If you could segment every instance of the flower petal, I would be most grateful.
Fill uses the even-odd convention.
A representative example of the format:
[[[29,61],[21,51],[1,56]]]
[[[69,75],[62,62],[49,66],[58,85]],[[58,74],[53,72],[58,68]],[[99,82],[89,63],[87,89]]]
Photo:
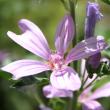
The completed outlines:
[[[110,96],[110,83],[108,83],[106,84],[100,88],[95,91],[89,98],[90,99],[95,99],[99,98],[106,97]]]
[[[9,31],[8,33],[7,33],[10,38],[14,41],[20,45],[24,48],[37,55],[47,60],[49,58],[50,52],[47,41],[46,40],[43,34],[39,28],[34,24],[32,22],[25,19],[22,19],[21,21],[20,19],[19,26],[23,32],[24,33],[20,35],[16,35],[15,33]]]
[[[81,85],[81,82],[79,78],[77,73],[71,68],[70,67],[66,67],[65,69],[57,71],[53,71],[53,73],[51,75],[50,79],[52,86],[58,89],[70,90],[74,91],[79,89]],[[61,72],[61,74],[59,75],[57,75],[57,72]]]
[[[71,50],[66,59],[66,62],[69,63],[73,61],[81,59],[86,58],[99,52],[107,47],[106,43],[104,42],[104,38],[101,36],[97,36],[97,38],[93,37],[90,38],[82,41],[82,42],[79,43]]]
[[[91,92],[92,86],[91,86],[86,89],[80,94],[78,98],[78,102],[83,103],[85,103],[88,99],[89,96]]]
[[[60,23],[57,29],[56,33],[55,42],[55,46],[57,50],[58,54],[63,55],[69,45],[69,44],[72,40],[74,35],[74,25],[72,17],[70,15],[66,15]]]
[[[67,90],[57,89],[54,87],[50,85],[47,85],[43,87],[43,91],[45,96],[48,98],[61,97],[72,97],[72,91]]]
[[[88,101],[83,104],[83,110],[104,110],[100,103],[96,101],[92,100],[90,101]]]
[[[14,62],[10,64],[9,64],[6,66],[2,68],[0,68],[4,71],[9,72],[13,75],[13,79],[18,79],[22,77],[32,75],[45,71],[49,70],[49,67],[45,64],[43,62],[32,60],[19,60]]]

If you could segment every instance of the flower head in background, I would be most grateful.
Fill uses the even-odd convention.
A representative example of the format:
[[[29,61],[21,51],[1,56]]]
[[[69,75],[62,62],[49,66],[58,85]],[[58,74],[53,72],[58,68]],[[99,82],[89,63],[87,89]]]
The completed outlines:
[[[90,87],[84,90],[79,97],[78,101],[83,104],[82,108],[83,106],[83,110],[104,110],[101,104],[97,101],[96,100],[103,97],[107,97],[110,96],[110,83],[108,83],[103,86],[97,89],[93,92],[91,91],[92,87]]]
[[[16,61],[2,68],[2,70],[9,72],[15,77],[12,78],[17,79],[23,77],[40,73],[44,71],[52,70],[52,73],[50,77],[50,81],[52,86],[58,89],[73,90],[71,91],[77,90],[80,88],[81,84],[80,80],[78,76],[78,75],[73,68],[67,65],[73,61],[88,57],[97,53],[104,49],[105,49],[106,45],[102,36],[98,36],[97,38],[92,38],[84,40],[76,45],[68,54],[65,58],[65,53],[67,49],[67,48],[72,40],[74,35],[74,24],[71,16],[70,15],[66,15],[60,23],[57,29],[55,38],[55,42],[56,52],[53,53],[50,49],[48,45],[47,41],[44,36],[40,29],[34,24],[30,21],[25,19],[21,19],[19,22],[19,26],[23,33],[21,35],[17,35],[14,33],[9,31],[7,34],[11,39],[20,45],[24,48],[43,59],[42,61],[32,60],[27,60],[25,59]]]
[[[8,57],[8,53],[6,51],[2,50],[1,52],[0,50],[0,64]]]
[[[87,3],[86,12],[85,27],[85,39],[92,37],[94,37],[96,23],[100,20],[101,20],[102,16],[103,16],[100,12],[100,8],[98,3],[94,2],[93,3],[89,2]],[[96,69],[98,68],[100,64],[101,54],[100,52],[92,56],[87,59],[87,63],[86,64],[88,69],[88,66],[91,66],[91,68]]]

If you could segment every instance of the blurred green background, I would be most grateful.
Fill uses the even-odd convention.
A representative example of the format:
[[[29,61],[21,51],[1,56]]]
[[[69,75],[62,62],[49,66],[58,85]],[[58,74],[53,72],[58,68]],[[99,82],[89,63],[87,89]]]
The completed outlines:
[[[23,18],[31,20],[33,22],[40,27],[47,39],[51,48],[54,49],[54,38],[57,26],[63,17],[67,12],[60,0],[0,0],[0,50],[5,52],[8,53],[5,58],[1,59],[1,63],[0,61],[1,66],[5,65],[13,61],[20,59],[28,58],[37,59],[37,57],[24,49],[18,45],[8,38],[7,33],[7,31],[11,30],[12,31],[19,34],[20,33],[20,29],[18,27],[18,21]],[[7,79],[1,72],[0,75],[0,86],[0,110],[39,110],[38,107],[38,99],[36,99],[36,92],[40,91],[41,93],[41,88],[38,90],[35,84],[30,83],[29,87],[25,86],[22,88],[15,89],[14,87],[11,87],[11,83]],[[100,7],[100,9],[103,15],[104,15],[102,20],[101,21],[97,23],[95,34],[98,35],[103,35],[108,43],[110,42],[110,14],[110,5],[108,5],[104,3],[99,1]],[[77,37],[80,37],[80,39],[84,39],[84,23],[86,7],[86,0],[79,0],[77,5],[76,8],[76,13],[77,33]],[[110,98],[108,98],[101,100],[103,104],[106,108],[106,110],[110,110],[110,106],[109,104]],[[42,96],[41,96],[44,100],[45,104],[47,99],[46,99]],[[109,58],[110,58],[110,53],[106,53]],[[104,103],[105,101],[106,100],[107,103]],[[61,110],[60,107],[59,110]],[[20,91],[22,90],[23,92]]]

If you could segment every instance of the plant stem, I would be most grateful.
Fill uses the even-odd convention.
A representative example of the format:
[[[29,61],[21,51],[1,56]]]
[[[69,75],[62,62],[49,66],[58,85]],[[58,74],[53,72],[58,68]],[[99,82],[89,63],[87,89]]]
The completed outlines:
[[[72,110],[73,100],[73,98],[71,98],[70,97],[69,102],[68,110]]]
[[[89,77],[89,74],[84,81],[82,83],[80,90],[82,90]]]
[[[60,0],[61,2],[64,6],[67,11],[68,9],[68,8],[67,4],[65,0]]]
[[[41,98],[39,92],[35,90],[37,90],[37,87],[34,91],[33,95],[39,106],[40,105],[45,106],[45,104]]]
[[[77,38],[76,35],[77,37],[76,32],[76,25],[75,12],[75,2],[74,4],[73,0],[69,0],[70,12],[74,22],[74,38],[72,42],[72,47],[74,47],[77,43]],[[77,67],[78,63],[77,61],[74,61],[73,66],[76,71],[78,70],[78,65]]]
[[[39,105],[44,105],[43,101],[41,99],[38,95],[39,94],[35,94],[34,96]]]
[[[72,107],[73,105],[72,110],[77,110],[77,106],[78,96],[78,92],[75,91],[74,94],[73,99],[72,103],[73,101],[73,104]]]
[[[87,85],[84,89],[88,88],[90,85],[91,87],[91,85],[98,77],[98,75],[97,75],[94,80]]]
[[[74,97],[70,98],[69,103],[68,110],[77,110],[77,104],[78,96],[78,92],[74,91],[76,92],[73,92],[73,96]]]
[[[70,12],[74,22],[74,38],[72,42],[72,47],[74,47],[77,43],[77,38],[76,35],[77,37],[76,30],[76,25],[75,12],[75,5],[76,7],[75,0],[73,3],[73,0],[69,0],[69,6]],[[76,90],[73,94],[73,98],[71,99],[72,105],[71,106],[71,110],[77,110],[77,103],[78,97],[78,93]],[[73,64],[74,69],[77,71],[78,71],[78,61],[74,61]]]

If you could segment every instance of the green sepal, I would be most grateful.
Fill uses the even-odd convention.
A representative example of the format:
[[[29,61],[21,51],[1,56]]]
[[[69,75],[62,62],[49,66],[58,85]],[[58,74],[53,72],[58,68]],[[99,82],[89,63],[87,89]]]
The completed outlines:
[[[108,62],[101,62],[98,68],[95,69],[91,67],[92,66],[88,64],[86,68],[87,68],[87,73],[88,71],[89,78],[92,78],[94,74],[96,74],[100,77],[106,75],[110,75],[110,66],[106,63]]]

